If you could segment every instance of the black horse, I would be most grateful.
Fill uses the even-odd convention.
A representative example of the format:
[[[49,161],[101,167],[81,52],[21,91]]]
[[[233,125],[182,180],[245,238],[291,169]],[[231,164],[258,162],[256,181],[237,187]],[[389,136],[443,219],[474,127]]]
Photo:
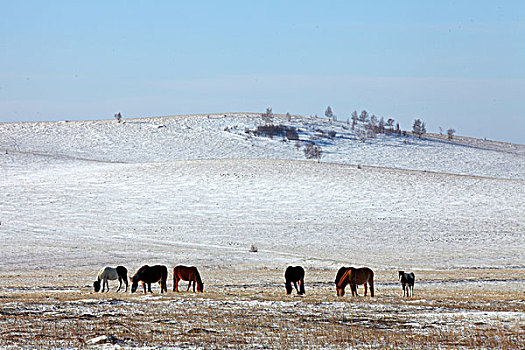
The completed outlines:
[[[167,284],[166,284],[168,272],[167,267],[162,265],[158,265],[152,266],[144,265],[130,278],[131,284],[131,293],[135,292],[138,286],[138,282],[142,283],[144,294],[148,292],[152,293],[151,288],[151,283],[159,282],[161,293],[167,292]]]
[[[292,281],[295,288],[300,295],[305,294],[304,279],[305,273],[304,269],[300,266],[288,266],[286,270],[284,275],[285,279],[286,293],[291,295],[292,289]],[[299,284],[299,289],[297,285],[297,284]]]
[[[402,285],[403,292],[403,296],[413,296],[413,290],[415,281],[415,277],[414,273],[410,272],[411,273],[406,273],[403,271],[399,271],[399,279]]]

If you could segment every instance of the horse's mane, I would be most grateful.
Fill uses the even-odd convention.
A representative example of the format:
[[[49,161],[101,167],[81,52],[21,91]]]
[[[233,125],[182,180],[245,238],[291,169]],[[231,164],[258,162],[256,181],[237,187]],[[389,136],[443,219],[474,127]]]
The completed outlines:
[[[137,276],[138,278],[138,275],[142,273],[145,269],[149,268],[149,265],[143,265],[142,267],[138,269],[136,273],[131,277],[133,281],[134,281]]]
[[[344,266],[343,265],[338,271],[336,275],[335,284],[337,285],[341,279],[342,277],[349,268]]]
[[[354,268],[351,267],[346,269],[340,278],[336,283],[336,286],[339,288],[343,288],[350,283],[350,279],[349,276]]]

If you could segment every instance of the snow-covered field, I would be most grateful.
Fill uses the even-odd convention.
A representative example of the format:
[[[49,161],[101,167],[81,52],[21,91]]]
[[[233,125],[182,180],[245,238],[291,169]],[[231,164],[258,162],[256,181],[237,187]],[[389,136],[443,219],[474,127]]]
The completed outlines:
[[[257,116],[234,115],[222,116],[212,115],[128,120],[120,124],[113,120],[105,121],[0,124],[0,147],[8,150],[0,154],[1,218],[0,234],[2,254],[0,270],[87,266],[122,263],[135,266],[153,260],[169,263],[191,263],[209,266],[283,266],[289,263],[300,263],[311,267],[334,268],[344,263],[382,268],[525,267],[525,146],[508,145],[509,152],[408,137],[383,136],[360,143],[345,123],[330,123],[326,120],[294,117],[289,123],[284,117],[274,121],[298,126],[302,140],[315,139],[325,152],[321,163],[304,160],[304,153],[293,142],[247,135],[244,130],[262,123]],[[318,137],[319,130],[333,130],[338,133],[334,139]],[[257,255],[248,251],[253,243],[259,248]]]
[[[425,288],[432,289],[432,275],[442,271],[476,271],[480,269],[511,271],[510,276],[486,282],[518,293],[522,290],[525,252],[525,146],[467,139],[452,143],[434,137],[420,140],[412,137],[380,135],[362,142],[347,124],[306,117],[276,117],[273,122],[296,126],[299,130],[300,142],[254,136],[245,131],[263,123],[258,115],[229,114],[133,119],[118,123],[114,120],[101,121],[0,124],[0,276],[10,276],[9,293],[46,279],[34,277],[50,272],[77,277],[87,273],[91,275],[79,280],[79,290],[84,294],[96,272],[103,265],[126,265],[131,272],[144,264],[190,264],[199,266],[209,287],[250,282],[246,279],[236,281],[232,274],[264,269],[279,271],[292,264],[302,264],[307,270],[324,271],[330,276],[342,265],[366,265],[377,271],[387,289],[393,288],[397,269],[424,271],[429,277]],[[305,160],[303,145],[313,141],[323,149],[322,161]],[[523,326],[523,304],[519,309],[507,310]],[[272,273],[271,283],[281,283],[282,273]],[[336,131],[335,138],[326,136],[329,131]],[[258,252],[249,252],[251,245],[257,246]],[[213,271],[228,271],[217,276]],[[321,283],[332,283],[331,277]]]

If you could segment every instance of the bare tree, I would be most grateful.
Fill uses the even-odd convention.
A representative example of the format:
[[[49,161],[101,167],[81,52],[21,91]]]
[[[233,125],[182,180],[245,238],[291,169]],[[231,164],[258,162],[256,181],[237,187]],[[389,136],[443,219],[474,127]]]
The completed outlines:
[[[352,130],[354,130],[355,126],[356,125],[358,120],[358,116],[357,111],[353,111],[351,114],[352,124]]]
[[[371,138],[375,138],[376,137],[377,119],[377,118],[373,113],[370,117],[370,119],[367,126],[367,136]]]
[[[369,115],[367,111],[365,110],[363,110],[359,116],[358,119],[362,124],[364,127],[366,123],[367,123],[369,119]]]
[[[319,163],[322,156],[322,150],[320,146],[316,146],[312,143],[309,143],[305,145],[304,149],[305,157],[308,159],[317,159]]]
[[[388,128],[387,130],[388,130],[387,134],[389,135],[393,133],[394,129],[393,127],[394,123],[394,119],[390,118],[388,119],[386,124]]]
[[[385,122],[383,117],[381,117],[378,124],[378,133],[384,133],[385,131]]]
[[[325,116],[330,120],[331,120],[335,117],[334,116],[333,112],[330,106],[328,106],[325,111]]]
[[[448,140],[452,140],[454,136],[455,131],[456,133],[455,129],[451,128],[447,130]]]
[[[416,119],[413,124],[413,128],[412,132],[420,138],[421,138],[424,133],[426,133],[426,130],[425,123],[420,120],[421,119]]]
[[[272,109],[273,108],[269,107],[267,109],[266,107],[266,112],[262,114],[261,115],[261,116],[263,120],[266,124],[272,124],[273,120],[273,114]]]

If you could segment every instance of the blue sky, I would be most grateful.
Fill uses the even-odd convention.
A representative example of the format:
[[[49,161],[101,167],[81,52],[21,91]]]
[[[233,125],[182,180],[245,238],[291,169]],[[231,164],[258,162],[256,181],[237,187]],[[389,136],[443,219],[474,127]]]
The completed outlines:
[[[109,119],[119,111],[125,117],[221,112],[263,112],[269,105],[278,113],[321,115],[329,104],[340,120],[346,120],[353,110],[362,110],[399,121],[403,129],[410,129],[415,117],[424,120],[430,132],[453,127],[460,134],[525,144],[525,1],[277,1],[252,2],[248,1],[89,1],[0,1],[0,121],[21,121],[79,119]]]

